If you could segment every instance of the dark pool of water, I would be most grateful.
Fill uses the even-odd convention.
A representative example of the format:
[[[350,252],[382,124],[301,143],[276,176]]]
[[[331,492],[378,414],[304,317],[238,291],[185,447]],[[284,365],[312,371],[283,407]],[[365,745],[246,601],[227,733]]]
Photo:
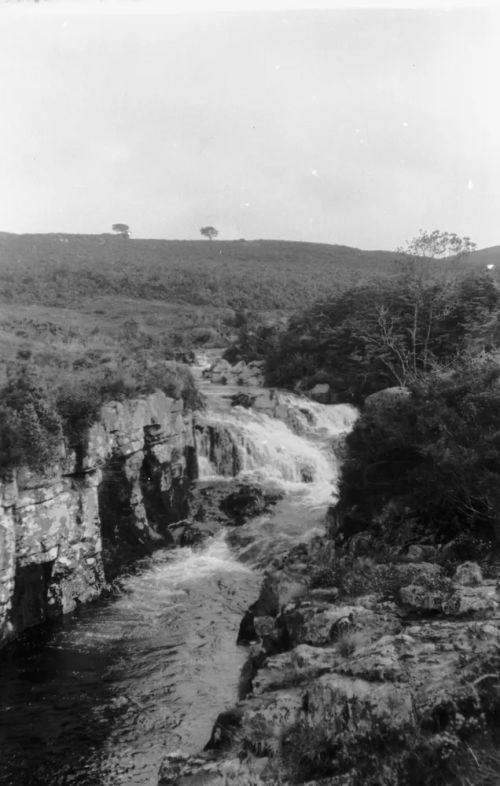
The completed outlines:
[[[252,602],[258,592],[259,576],[233,558],[222,537],[214,540],[203,552],[163,551],[142,562],[134,574],[123,579],[117,597],[92,605],[56,627],[4,653],[0,661],[0,783],[4,786],[123,786],[156,786],[159,765],[167,750],[197,751],[205,744],[218,711],[233,703],[246,650],[236,647],[236,635],[243,610]]]

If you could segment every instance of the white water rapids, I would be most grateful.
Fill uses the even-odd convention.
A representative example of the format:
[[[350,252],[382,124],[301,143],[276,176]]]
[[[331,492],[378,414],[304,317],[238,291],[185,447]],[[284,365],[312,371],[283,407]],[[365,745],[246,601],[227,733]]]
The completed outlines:
[[[141,562],[119,582],[115,597],[89,606],[64,621],[35,642],[0,660],[0,783],[10,786],[156,786],[159,765],[166,752],[176,749],[194,753],[206,743],[216,716],[236,700],[239,674],[247,652],[235,644],[240,618],[259,593],[260,567],[275,554],[319,530],[327,504],[333,497],[338,468],[332,442],[351,427],[357,413],[349,406],[323,406],[286,393],[272,395],[256,390],[255,408],[229,407],[226,399],[214,387],[201,423],[229,433],[238,457],[241,478],[282,488],[286,496],[274,511],[245,524],[245,545],[235,546],[230,532],[222,532],[200,549],[161,550]],[[198,431],[199,472],[204,482],[219,475],[211,460],[207,431]]]
[[[324,508],[325,504],[331,500],[338,474],[338,463],[334,450],[333,440],[351,429],[356,416],[356,410],[348,405],[321,405],[288,393],[275,394],[274,408],[270,406],[265,410],[235,406],[230,411],[210,412],[205,421],[214,427],[229,430],[238,453],[241,479],[252,482],[274,482],[286,491],[296,494],[297,500],[302,499],[308,506]],[[198,435],[197,444],[200,478],[217,478],[217,469],[210,463],[208,442]],[[267,412],[276,412],[275,417]]]

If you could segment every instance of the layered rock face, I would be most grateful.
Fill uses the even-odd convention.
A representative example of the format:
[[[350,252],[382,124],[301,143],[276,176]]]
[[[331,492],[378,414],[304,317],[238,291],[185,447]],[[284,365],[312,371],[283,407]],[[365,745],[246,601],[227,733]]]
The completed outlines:
[[[0,645],[28,628],[72,610],[79,604],[97,597],[110,577],[114,576],[122,564],[150,550],[158,543],[170,543],[172,538],[167,525],[185,516],[187,487],[196,474],[196,466],[192,419],[183,412],[183,403],[158,391],[148,396],[121,403],[112,402],[103,406],[99,420],[89,430],[84,444],[76,451],[61,445],[61,460],[40,474],[22,469],[12,474],[10,480],[0,484]]]

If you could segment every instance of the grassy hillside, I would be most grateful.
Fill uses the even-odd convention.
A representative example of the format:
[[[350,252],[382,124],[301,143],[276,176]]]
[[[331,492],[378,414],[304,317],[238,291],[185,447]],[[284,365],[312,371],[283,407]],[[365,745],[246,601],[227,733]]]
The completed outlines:
[[[206,241],[128,240],[111,234],[93,235],[16,235],[0,232],[0,330],[0,379],[5,363],[22,351],[30,351],[38,364],[68,368],[106,363],[114,356],[173,357],[177,349],[226,344],[234,332],[240,311],[253,311],[261,321],[282,319],[330,293],[337,293],[354,284],[364,283],[375,277],[394,275],[401,257],[393,252],[367,251],[336,245],[261,240],[251,241]]]
[[[470,255],[470,263],[481,267],[489,265],[493,265],[500,270],[500,245],[479,250]]]
[[[130,240],[111,235],[2,235],[0,243],[0,452],[6,467],[29,460],[43,464],[53,452],[63,429],[74,440],[95,416],[101,402],[112,397],[124,397],[159,386],[170,394],[182,395],[188,407],[197,400],[192,382],[180,367],[167,362],[190,348],[227,345],[238,331],[251,337],[270,330],[269,323],[284,323],[292,313],[310,308],[316,300],[339,296],[352,286],[367,285],[375,279],[385,288],[401,269],[401,256],[390,252],[367,252],[340,246],[274,241],[186,241]],[[321,328],[321,313],[315,326]]]
[[[234,308],[275,309],[294,309],[313,299],[325,289],[353,281],[360,274],[386,272],[397,255],[386,252],[367,252],[342,246],[276,241],[192,241],[128,240],[109,235],[87,236],[63,235],[13,235],[2,233],[0,237],[0,279],[4,297],[17,302],[64,306],[80,304],[83,298],[104,294],[108,295]]]
[[[339,290],[362,278],[390,272],[397,255],[383,252],[366,252],[340,246],[274,241],[229,242],[201,241],[128,240],[112,235],[15,235],[0,232],[0,351],[4,363],[22,351],[30,351],[38,364],[70,368],[74,365],[104,363],[117,354],[129,357],[140,352],[149,356],[172,357],[176,349],[226,343],[234,331],[235,313],[242,310],[256,311],[260,320],[277,319],[311,303],[326,290]]]

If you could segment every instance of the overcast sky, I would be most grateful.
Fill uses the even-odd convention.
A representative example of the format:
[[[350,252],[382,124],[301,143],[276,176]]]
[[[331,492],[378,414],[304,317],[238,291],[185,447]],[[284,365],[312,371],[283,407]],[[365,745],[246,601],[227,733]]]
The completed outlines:
[[[500,113],[498,96],[500,13],[494,9],[374,10],[361,9],[188,14],[159,13],[157,4],[102,4],[81,6],[43,0],[39,3],[4,3],[0,8],[0,230],[18,232],[109,232],[113,222],[128,222],[134,237],[195,238],[204,223],[218,227],[221,239],[265,237],[338,243],[366,248],[395,248],[414,236],[420,228],[447,230],[470,236],[482,247],[500,244]],[[198,5],[184,1],[185,11]]]

